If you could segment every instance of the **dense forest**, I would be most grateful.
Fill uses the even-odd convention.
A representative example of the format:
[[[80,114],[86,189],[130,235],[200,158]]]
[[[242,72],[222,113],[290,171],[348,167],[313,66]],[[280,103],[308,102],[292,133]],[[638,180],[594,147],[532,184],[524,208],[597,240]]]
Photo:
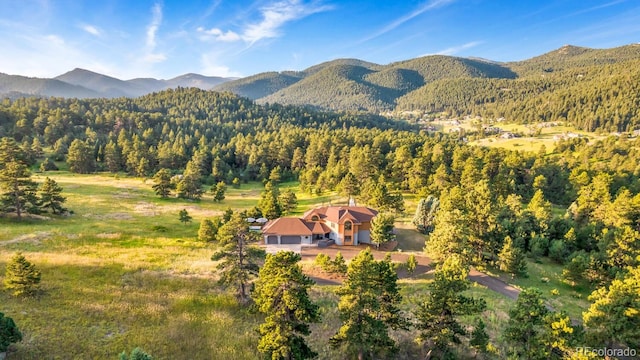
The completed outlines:
[[[408,124],[369,114],[331,113],[293,106],[263,105],[230,94],[180,88],[133,99],[64,100],[60,98],[5,100],[0,104],[0,137],[13,137],[24,153],[27,165],[65,161],[71,171],[81,173],[100,171],[123,172],[146,178],[164,170],[193,180],[194,186],[278,178],[299,180],[302,190],[319,195],[332,189],[386,211],[403,211],[401,192],[423,198],[414,222],[427,235],[426,250],[438,260],[457,255],[476,266],[497,266],[514,275],[526,275],[521,256],[546,257],[565,266],[567,281],[586,281],[597,290],[583,322],[591,343],[608,345],[623,343],[637,347],[637,318],[624,313],[601,316],[617,305],[637,310],[638,294],[615,292],[621,280],[637,285],[637,269],[640,256],[640,138],[611,137],[592,145],[582,138],[560,141],[553,153],[528,153],[495,148],[471,147],[456,138],[423,132]],[[611,66],[602,67],[596,75],[584,70],[584,78],[564,77],[576,86],[592,76],[605,76],[614,84],[627,78]],[[622,118],[597,125],[632,126],[638,115],[628,114],[620,104]],[[568,92],[566,101],[591,104],[589,99],[571,98],[579,95]],[[43,159],[43,148],[51,148],[51,160]],[[501,89],[501,82],[522,80],[489,80]],[[597,92],[595,87],[585,85],[585,91]],[[462,80],[460,87],[475,83]],[[583,341],[572,337],[568,344]],[[521,104],[534,104],[520,98]],[[544,79],[538,83],[543,90]],[[430,211],[437,204],[437,212]]]

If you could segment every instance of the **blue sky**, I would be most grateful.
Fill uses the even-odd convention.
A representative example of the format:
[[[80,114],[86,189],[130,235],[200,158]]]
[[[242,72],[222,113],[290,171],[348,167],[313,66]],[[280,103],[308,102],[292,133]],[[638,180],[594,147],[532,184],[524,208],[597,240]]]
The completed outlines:
[[[214,76],[246,76],[265,71],[300,70],[318,63],[338,58],[357,58],[381,64],[432,54],[481,57],[499,61],[522,60],[569,44],[598,48],[605,48],[640,42],[640,0],[593,1],[589,0],[430,0],[422,1],[382,0],[201,0],[0,0],[0,72],[30,76],[52,77],[78,67],[125,79],[144,77],[169,78],[191,72]]]

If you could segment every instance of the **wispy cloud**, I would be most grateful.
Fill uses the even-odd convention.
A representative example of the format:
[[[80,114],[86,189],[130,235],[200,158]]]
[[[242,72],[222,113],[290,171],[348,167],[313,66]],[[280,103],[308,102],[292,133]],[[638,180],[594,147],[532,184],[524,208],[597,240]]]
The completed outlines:
[[[455,46],[444,49],[433,54],[437,55],[454,55],[460,52],[477,46],[483,43],[482,41],[473,41],[457,46]],[[428,55],[429,54],[425,54],[424,56]]]
[[[81,24],[79,27],[86,32],[90,34],[98,37],[101,36],[101,31],[96,27],[92,25],[88,24]]]
[[[202,40],[210,40],[230,42],[233,41],[243,41],[251,45],[263,39],[276,38],[282,35],[282,29],[287,23],[298,20],[313,14],[326,11],[333,9],[332,5],[326,5],[316,1],[309,3],[305,3],[300,0],[285,0],[283,1],[274,2],[260,8],[259,21],[247,24],[241,31],[237,32],[229,30],[225,31],[218,28],[212,28],[208,30],[201,27],[197,29]]]
[[[218,76],[227,77],[241,77],[243,74],[233,71],[228,67],[222,64],[218,63],[217,58],[214,54],[202,54],[201,59],[202,67],[201,72],[205,74],[210,74]]]
[[[196,30],[200,33],[200,40],[211,40],[225,42],[232,42],[242,40],[242,37],[238,34],[230,30],[225,32],[218,28],[214,28],[207,30],[201,27]]]
[[[391,31],[405,23],[410,20],[426,12],[452,3],[457,0],[431,0],[421,5],[415,9],[413,11],[398,18],[372,34],[360,40],[359,43],[363,43],[378,37]]]
[[[146,39],[145,43],[146,47],[146,53],[142,60],[145,62],[152,63],[161,62],[166,60],[166,55],[159,53],[155,53],[156,48],[157,44],[156,38],[158,30],[162,21],[163,14],[162,11],[162,5],[159,3],[155,3],[151,10],[152,14],[152,18],[150,23],[147,27],[146,32]]]

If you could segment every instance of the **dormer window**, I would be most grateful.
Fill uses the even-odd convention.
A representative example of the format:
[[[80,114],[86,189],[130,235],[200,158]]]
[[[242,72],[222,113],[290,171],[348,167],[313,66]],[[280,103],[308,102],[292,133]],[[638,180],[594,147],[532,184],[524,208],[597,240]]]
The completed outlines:
[[[344,225],[344,229],[345,231],[349,231],[352,230],[352,222],[350,221],[346,221]]]
[[[311,221],[319,221],[319,217],[316,215],[314,215],[311,217]]]

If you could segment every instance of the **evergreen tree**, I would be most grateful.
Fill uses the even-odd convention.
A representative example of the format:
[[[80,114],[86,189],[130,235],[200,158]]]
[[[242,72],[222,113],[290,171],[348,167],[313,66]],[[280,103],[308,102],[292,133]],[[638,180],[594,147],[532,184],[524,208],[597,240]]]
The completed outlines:
[[[297,203],[297,198],[294,192],[290,189],[286,189],[280,196],[279,201],[280,202],[283,214],[287,214],[289,213],[297,207],[298,201]]]
[[[280,251],[274,255],[267,255],[265,263],[260,270],[253,293],[253,297],[258,310],[266,316],[264,323],[260,325],[259,330],[261,336],[257,349],[271,359],[278,359],[287,360],[313,358],[318,355],[307,346],[304,336],[310,335],[309,323],[320,322],[319,306],[311,301],[308,292],[314,282],[304,273],[298,263],[301,259],[300,255],[292,252]]]
[[[7,290],[12,291],[13,296],[32,295],[37,292],[41,277],[41,272],[20,253],[16,253],[11,259],[7,265],[4,281],[5,286]]]
[[[406,328],[406,321],[403,317],[398,306],[402,300],[397,283],[397,275],[389,261],[375,261],[370,250],[366,249],[360,252],[349,264],[346,279],[336,292],[341,297],[338,307],[342,324],[339,330],[329,341],[334,346],[346,345],[347,351],[357,354],[359,359],[363,359],[365,355],[369,357],[375,357],[382,353],[386,353],[395,349],[395,343],[389,336],[389,328],[395,329]]]
[[[261,193],[261,197],[258,203],[258,207],[262,213],[265,218],[270,219],[276,219],[282,215],[282,208],[279,200],[280,192],[276,184],[271,183],[273,182],[268,181],[265,185],[263,192]]]
[[[506,236],[504,240],[504,245],[498,256],[500,270],[504,271],[513,275],[526,275],[526,259],[524,254],[522,250],[515,245],[510,236]]]
[[[203,219],[200,224],[198,235],[198,240],[206,242],[211,242],[216,240],[216,236],[218,231],[218,227],[217,227],[212,220],[207,219]]]
[[[195,200],[199,200],[202,196],[201,181],[201,176],[200,169],[198,163],[193,161],[189,161],[181,179],[180,180],[177,185],[176,190],[180,198]]]
[[[75,139],[69,147],[67,155],[66,161],[69,166],[69,170],[76,173],[86,174],[95,171],[95,165],[94,150],[92,146],[81,140]]]
[[[55,214],[60,214],[67,210],[61,205],[66,201],[66,198],[60,195],[63,190],[56,182],[48,177],[47,176],[44,182],[39,189],[40,203],[41,208],[49,209]]]
[[[484,299],[475,299],[461,294],[469,288],[468,273],[468,267],[459,256],[453,255],[445,260],[443,264],[436,269],[434,281],[429,285],[430,291],[426,298],[418,305],[415,315],[417,322],[415,326],[420,332],[418,340],[426,345],[439,356],[443,358],[450,355],[451,345],[461,343],[460,336],[468,335],[465,328],[459,323],[457,317],[459,316],[476,314],[484,310],[486,306]]]
[[[380,213],[372,219],[370,232],[371,242],[376,245],[377,248],[379,248],[380,244],[386,243],[395,240],[396,236],[393,232],[395,218],[390,214]]]
[[[164,168],[161,169],[154,175],[153,180],[154,184],[152,185],[153,191],[154,189],[155,194],[163,198],[166,198],[171,195],[171,190],[174,189],[174,185],[171,181],[171,173],[169,169]]]
[[[45,158],[41,164],[40,165],[39,170],[42,172],[59,170],[58,168],[53,161],[49,158]]]
[[[360,182],[353,174],[349,172],[342,179],[338,185],[338,189],[341,194],[350,198],[359,195],[360,191]]]
[[[504,334],[505,338],[511,346],[511,352],[515,355],[522,359],[547,359],[548,354],[541,350],[544,348],[541,339],[545,317],[548,313],[542,294],[538,289],[532,288],[526,288],[520,293],[515,305],[509,312],[509,319]]]
[[[187,210],[186,209],[182,209],[179,213],[179,221],[185,224],[192,221],[192,217],[189,215]]]
[[[527,206],[527,210],[531,211],[538,223],[539,228],[545,233],[549,227],[550,222],[552,217],[551,207],[551,203],[549,201],[545,200],[544,195],[542,190],[537,190]]]
[[[221,227],[219,234],[225,229],[233,231],[232,238],[226,241],[220,237],[220,241],[223,245],[222,249],[213,254],[212,261],[218,261],[217,268],[220,272],[220,276],[219,283],[224,286],[236,286],[238,299],[243,303],[248,302],[248,287],[250,280],[258,274],[259,267],[258,262],[264,258],[265,254],[264,250],[252,245],[255,241],[253,234],[250,232],[248,226],[241,213],[234,213],[231,219]]]
[[[589,297],[591,304],[588,310],[583,313],[584,324],[587,330],[587,334],[594,344],[600,344],[610,347],[617,342],[624,343],[630,347],[638,349],[640,345],[640,268],[631,268],[624,278],[613,280],[608,287],[602,287],[594,291]]]
[[[419,202],[412,222],[421,233],[427,234],[433,231],[434,224],[435,218],[435,214],[439,206],[439,200],[431,195],[426,198],[421,198]]]
[[[335,274],[345,275],[347,273],[348,267],[345,259],[340,251],[338,251],[335,256],[335,258],[331,261],[330,272],[334,273]]]
[[[36,184],[30,179],[31,175],[27,167],[23,163],[12,161],[4,164],[0,171],[0,209],[5,212],[15,212],[19,220],[22,216],[22,214],[28,210],[37,209],[38,205],[38,200],[36,194]]]
[[[478,353],[484,354],[487,352],[487,348],[489,344],[489,337],[486,331],[486,326],[484,322],[481,318],[476,318],[474,326],[469,343],[474,348],[476,352],[476,357]]]
[[[0,353],[3,353],[7,351],[10,344],[22,341],[22,335],[12,318],[4,316],[5,315],[0,311]]]
[[[213,196],[213,200],[216,202],[219,202],[225,199],[226,185],[223,181],[219,181],[216,185],[211,187],[211,192]]]
[[[406,263],[407,271],[410,275],[413,275],[416,269],[418,264],[415,254],[410,254],[408,258]]]

